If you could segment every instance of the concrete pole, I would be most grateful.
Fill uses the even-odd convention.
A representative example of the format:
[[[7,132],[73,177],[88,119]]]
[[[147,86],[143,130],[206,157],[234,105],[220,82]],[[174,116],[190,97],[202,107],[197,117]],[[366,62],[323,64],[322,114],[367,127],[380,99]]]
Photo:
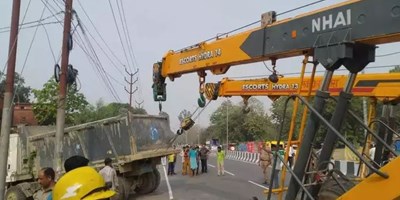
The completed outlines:
[[[62,161],[63,159],[62,154],[63,144],[63,140],[65,121],[65,109],[67,97],[67,69],[69,61],[69,42],[71,29],[72,9],[72,4],[73,0],[65,0],[65,9],[64,26],[62,46],[61,71],[60,80],[59,84],[60,88],[57,107],[57,114],[55,144],[55,165],[58,176],[62,170]]]
[[[21,0],[14,0],[13,3],[11,23],[10,37],[9,46],[8,63],[6,81],[4,97],[2,119],[1,127],[0,144],[0,199],[3,199],[5,193],[7,169],[8,169],[8,158],[9,144],[10,130],[12,122],[12,103],[14,88],[14,82],[15,70],[18,32],[19,25],[20,7]]]
[[[226,150],[229,150],[229,130],[228,132],[229,128],[229,106],[228,102],[230,101],[227,101],[226,110]]]

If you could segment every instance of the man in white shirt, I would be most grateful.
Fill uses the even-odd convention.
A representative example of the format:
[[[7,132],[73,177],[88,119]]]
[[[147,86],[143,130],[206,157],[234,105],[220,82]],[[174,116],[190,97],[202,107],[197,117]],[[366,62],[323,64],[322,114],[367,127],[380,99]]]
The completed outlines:
[[[369,155],[372,160],[374,160],[375,156],[375,148],[376,150],[375,145],[374,143],[371,143],[371,147],[369,151]]]
[[[293,147],[293,145],[290,145],[289,149],[289,153],[288,158],[289,165],[292,169],[293,166],[293,163],[295,155],[295,151]]]
[[[105,163],[105,167],[102,169],[99,172],[104,179],[105,182],[107,187],[115,191],[118,190],[118,180],[117,175],[115,170],[112,166],[112,161],[110,158],[106,158],[104,162]]]

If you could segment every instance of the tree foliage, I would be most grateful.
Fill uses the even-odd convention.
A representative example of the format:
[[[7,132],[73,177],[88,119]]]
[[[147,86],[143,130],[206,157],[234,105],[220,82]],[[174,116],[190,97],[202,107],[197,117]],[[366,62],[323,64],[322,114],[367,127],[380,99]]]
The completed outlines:
[[[27,86],[25,86],[25,80],[20,74],[16,73],[15,72],[14,87],[14,94],[15,92],[14,102],[23,103],[30,103],[31,87]],[[5,91],[6,79],[6,75],[1,72],[0,73],[0,94],[3,95]]]
[[[34,114],[40,125],[52,125],[56,123],[57,108],[57,104],[59,91],[59,85],[52,77],[44,84],[42,89],[33,89],[32,91],[34,95],[35,101],[33,105],[33,110]],[[65,119],[65,124],[74,124],[74,121],[77,114],[82,112],[86,109],[89,104],[86,99],[84,95],[80,93],[73,88],[68,87],[67,92],[67,96],[65,112],[66,112]]]
[[[260,140],[271,139],[276,132],[270,118],[266,113],[261,102],[254,98],[250,98],[249,101],[250,112],[244,114],[243,106],[243,102],[238,105],[234,105],[231,101],[227,101],[223,102],[217,110],[212,113],[210,119],[211,124],[205,131],[204,135],[207,135],[208,139],[214,138],[218,138],[222,141],[226,142],[226,138],[227,130],[228,128],[229,141],[232,142],[251,141]]]
[[[129,110],[134,114],[147,114],[146,110],[142,108],[133,108],[128,105],[130,104],[124,103],[120,103],[114,102],[107,104],[101,99],[97,101],[95,106],[91,105],[89,105],[81,112],[76,114],[75,117],[75,124],[85,123],[98,120],[116,116],[125,113]]]

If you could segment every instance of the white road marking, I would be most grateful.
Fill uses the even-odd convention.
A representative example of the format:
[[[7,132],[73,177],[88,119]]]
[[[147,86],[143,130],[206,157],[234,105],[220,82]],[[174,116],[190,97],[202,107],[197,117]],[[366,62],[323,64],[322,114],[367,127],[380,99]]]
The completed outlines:
[[[234,176],[236,175],[228,171],[224,170],[224,172],[233,176]],[[217,167],[216,166],[209,164],[207,165],[213,168]]]
[[[169,195],[169,199],[172,200],[173,200],[173,196],[171,187],[169,181],[169,180],[166,169],[165,165],[163,165],[163,168],[166,181],[168,189]]]
[[[229,174],[233,176],[234,176],[236,175],[228,171],[224,170],[224,172]]]
[[[269,189],[269,188],[262,185],[249,180],[248,182],[260,187],[265,189]]]

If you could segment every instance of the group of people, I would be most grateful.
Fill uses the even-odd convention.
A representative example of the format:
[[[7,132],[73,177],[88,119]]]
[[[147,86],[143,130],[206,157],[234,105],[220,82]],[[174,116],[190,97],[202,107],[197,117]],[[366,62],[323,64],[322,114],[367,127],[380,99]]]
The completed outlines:
[[[275,153],[282,158],[284,157],[285,153],[284,148],[283,150],[283,145],[271,144],[270,146],[265,143],[264,143],[262,148],[260,152],[260,159],[258,164],[262,168],[264,176],[264,184],[269,184],[271,176],[272,170],[274,171],[273,182],[273,188],[278,188],[279,186],[279,178],[283,163],[277,156],[276,165],[272,166],[274,159],[273,161],[274,155]],[[293,146],[290,146],[289,148],[288,163],[289,167],[293,167],[293,159],[295,155],[296,151]],[[270,171],[269,166],[271,166],[271,170]]]
[[[190,146],[188,145],[183,147],[181,152],[180,155],[182,159],[182,175],[186,175],[188,174],[192,176],[198,175],[200,166],[201,166],[201,173],[207,173],[208,171],[207,162],[210,151],[208,149],[205,144],[200,147],[195,145]]]
[[[116,191],[118,191],[118,183],[116,171],[112,166],[112,161],[110,158],[106,158],[104,162],[106,166],[98,172],[93,168],[88,166],[89,160],[81,156],[73,156],[64,161],[64,168],[66,173],[56,182],[56,174],[53,168],[47,167],[41,169],[38,173],[38,182],[42,188],[33,195],[33,200],[62,200],[60,199],[76,200],[85,198],[92,199],[110,199],[116,195]]]
[[[196,145],[187,145],[183,146],[180,155],[182,159],[182,175],[186,175],[195,176],[199,175],[199,171],[202,173],[208,173],[208,158],[210,151],[205,144],[200,146]],[[224,165],[225,153],[220,146],[219,148],[218,146],[217,155],[218,175],[224,175],[224,171],[223,166]],[[177,155],[176,154],[172,154],[168,156],[168,175],[176,175],[175,171],[175,167]]]

